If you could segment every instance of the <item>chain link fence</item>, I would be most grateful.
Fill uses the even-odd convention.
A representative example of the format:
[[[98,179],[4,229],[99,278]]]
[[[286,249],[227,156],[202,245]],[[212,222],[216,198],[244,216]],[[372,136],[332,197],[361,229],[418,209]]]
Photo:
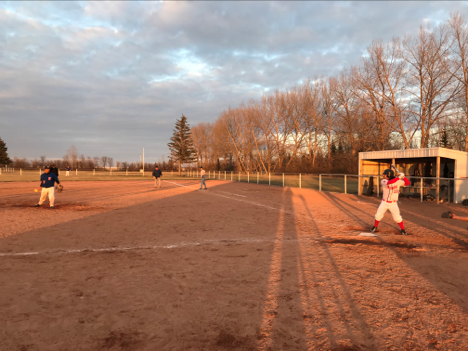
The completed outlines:
[[[249,172],[240,172],[206,171],[206,178],[267,185],[285,187],[289,187],[304,188],[330,192],[360,195],[382,198],[382,190],[381,186],[382,176],[342,174],[305,174]],[[400,188],[400,197],[424,201],[432,201],[440,203],[459,203],[468,198],[468,179],[460,178],[408,177],[411,185]],[[185,176],[195,178],[201,177],[199,171],[188,171]]]
[[[382,176],[368,175],[332,174],[317,174],[245,172],[206,171],[206,179],[213,179],[285,187],[305,188],[314,190],[377,197],[382,198],[381,184]],[[468,178],[450,178],[418,177],[408,176],[411,185],[400,188],[400,197],[422,201],[433,201],[439,203],[461,203],[468,198]],[[62,180],[125,179],[151,178],[152,170],[131,171],[124,169],[111,169],[107,170],[99,169],[74,169],[68,173],[64,170],[60,170],[60,176]],[[0,181],[35,180],[43,173],[43,169],[28,170],[8,168],[0,168]],[[182,170],[180,177],[196,179],[201,177],[200,170]],[[163,177],[179,178],[179,171],[163,171]]]

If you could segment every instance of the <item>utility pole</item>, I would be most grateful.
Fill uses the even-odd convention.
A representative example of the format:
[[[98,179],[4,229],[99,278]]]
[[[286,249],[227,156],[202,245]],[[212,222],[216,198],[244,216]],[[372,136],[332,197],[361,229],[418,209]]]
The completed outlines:
[[[145,167],[144,158],[144,146],[143,148],[143,159],[142,157],[143,163],[143,177],[144,175],[144,165]]]

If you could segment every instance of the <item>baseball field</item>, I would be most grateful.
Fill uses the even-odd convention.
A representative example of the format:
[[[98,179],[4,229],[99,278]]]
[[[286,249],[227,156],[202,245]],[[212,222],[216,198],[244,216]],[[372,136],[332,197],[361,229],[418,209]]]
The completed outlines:
[[[34,192],[38,182],[0,182],[0,349],[24,351],[47,350],[157,350],[266,350],[322,350],[345,351],[370,350],[468,350],[468,223],[440,218],[441,213],[450,209],[458,215],[468,215],[468,208],[459,205],[427,203],[402,198],[400,209],[410,236],[401,236],[397,225],[387,212],[376,238],[357,236],[360,232],[369,231],[379,199],[305,189],[277,187],[209,179],[207,191],[199,191],[199,181],[194,179],[171,179],[163,181],[161,189],[155,189],[152,180],[68,181],[63,177],[64,192],[56,195],[56,209],[34,208],[40,194]]]

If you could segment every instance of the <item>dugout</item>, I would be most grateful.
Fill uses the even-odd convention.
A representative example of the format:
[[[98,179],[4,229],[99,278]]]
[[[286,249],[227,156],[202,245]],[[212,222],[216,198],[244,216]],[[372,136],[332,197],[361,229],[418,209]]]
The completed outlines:
[[[442,198],[442,191],[450,202],[460,203],[463,199],[468,198],[468,181],[466,180],[468,173],[468,154],[467,152],[436,147],[434,148],[427,148],[403,150],[392,150],[363,152],[359,153],[359,175],[364,177],[359,177],[359,195],[366,194],[370,187],[377,187],[376,183],[368,180],[365,176],[374,176],[381,175],[384,170],[391,167],[389,166],[394,163],[400,171],[404,172],[412,184],[403,190],[407,194],[415,193],[430,194],[435,198],[437,202]]]

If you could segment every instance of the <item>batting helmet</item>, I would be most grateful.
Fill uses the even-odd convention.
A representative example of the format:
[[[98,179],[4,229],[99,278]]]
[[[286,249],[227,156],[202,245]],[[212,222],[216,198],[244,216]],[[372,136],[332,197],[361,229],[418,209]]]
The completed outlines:
[[[394,171],[391,169],[386,169],[383,173],[383,175],[387,175],[389,179],[391,179],[395,178]]]

